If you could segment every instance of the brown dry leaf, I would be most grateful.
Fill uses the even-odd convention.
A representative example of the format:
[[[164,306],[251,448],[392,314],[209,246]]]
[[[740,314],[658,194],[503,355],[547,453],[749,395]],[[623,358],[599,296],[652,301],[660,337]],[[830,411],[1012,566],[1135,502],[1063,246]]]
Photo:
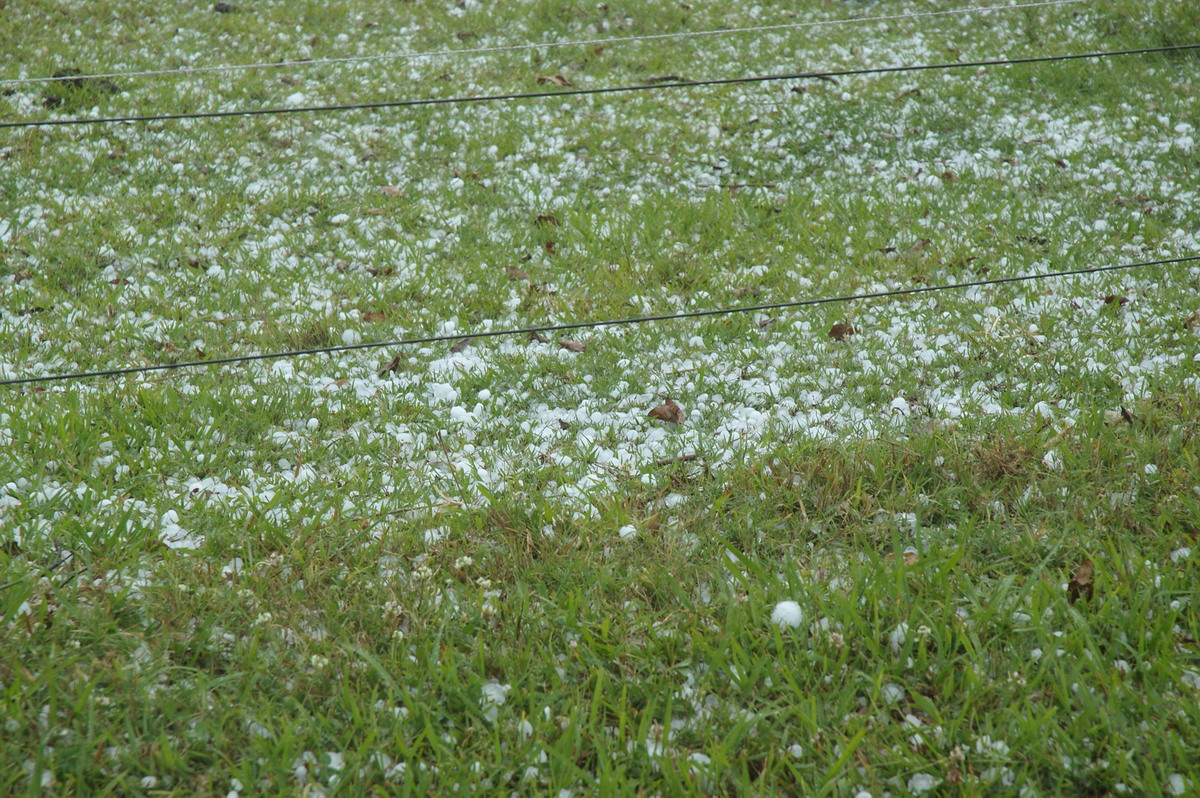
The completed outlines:
[[[931,242],[931,240],[926,238],[918,241],[908,250],[907,254],[912,255],[918,254],[928,246]]]
[[[335,263],[335,270],[339,272],[344,272],[349,269],[349,263],[344,260],[337,260]]]
[[[1122,306],[1128,303],[1129,300],[1127,296],[1115,294],[1110,294],[1103,298],[1106,305],[1111,305],[1115,304],[1118,306]]]
[[[554,254],[555,250],[556,242],[551,240],[545,242],[543,246],[546,253],[549,254]]]
[[[1089,600],[1093,597],[1094,587],[1092,579],[1094,568],[1091,559],[1085,559],[1068,585],[1068,595],[1069,603],[1073,605],[1081,597]]]
[[[677,424],[682,422],[686,418],[685,413],[681,407],[671,399],[667,398],[664,404],[654,408],[647,413],[648,417],[663,421],[672,424]]]
[[[367,312],[362,315],[362,319],[367,322],[381,322],[386,321],[387,316],[383,313],[377,312]]]
[[[1184,321],[1183,325],[1185,329],[1193,329],[1198,325],[1200,325],[1200,310],[1195,311]]]
[[[387,195],[393,197],[401,196],[403,193],[401,188],[385,185],[380,187],[380,190]]]
[[[948,170],[942,174],[942,179],[945,181],[953,181],[958,179],[958,175],[952,171]]]
[[[450,353],[460,353],[470,346],[471,342],[470,338],[465,338],[458,341],[450,347]]]
[[[557,74],[552,76],[542,76],[537,78],[537,84],[552,84],[561,87],[572,87],[574,84],[561,75]]]
[[[906,566],[913,566],[918,562],[919,556],[916,552],[910,551],[903,552],[903,561]]]
[[[578,353],[582,353],[586,351],[586,346],[583,344],[573,340],[563,339],[558,342],[560,347],[567,350]]]
[[[571,427],[571,423],[569,421],[562,419],[558,419],[558,424],[561,430],[566,430]]]
[[[367,267],[365,270],[373,276],[388,276],[393,275],[395,271],[394,268],[379,268]]]
[[[857,330],[850,324],[845,322],[841,322],[833,325],[829,331],[828,336],[842,342],[848,337],[857,333]]]
[[[531,276],[526,272],[514,266],[506,266],[505,269],[506,276],[511,280],[521,280],[531,282]]]
[[[530,333],[529,340],[532,342],[536,342],[546,344],[550,343],[550,339],[546,337],[538,332],[535,331]]]
[[[552,214],[544,214],[538,216],[535,223],[539,226],[548,224],[555,226],[559,226],[560,224],[559,220]]]
[[[1120,408],[1120,412],[1121,416],[1126,423],[1133,425],[1135,420],[1133,414],[1129,411],[1122,405]]]
[[[401,355],[396,355],[389,363],[378,372],[378,376],[381,377],[388,373],[396,373],[399,369],[401,359]]]
[[[764,329],[777,321],[777,319],[773,317],[767,317],[757,322],[757,326],[762,329]]]
[[[1068,165],[1066,161],[1062,159],[1056,159],[1054,162],[1056,166],[1062,169],[1068,168]]]

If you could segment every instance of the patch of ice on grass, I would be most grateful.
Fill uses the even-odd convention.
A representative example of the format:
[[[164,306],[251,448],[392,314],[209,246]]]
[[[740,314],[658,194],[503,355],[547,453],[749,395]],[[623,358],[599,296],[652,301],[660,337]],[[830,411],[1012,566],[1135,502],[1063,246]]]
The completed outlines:
[[[159,539],[166,546],[173,549],[198,549],[202,547],[205,537],[190,532],[178,524],[178,513],[174,510],[168,510],[161,518],[161,529]]]
[[[446,383],[434,382],[426,384],[426,392],[434,402],[445,404],[450,404],[458,401],[459,393],[454,386]]]

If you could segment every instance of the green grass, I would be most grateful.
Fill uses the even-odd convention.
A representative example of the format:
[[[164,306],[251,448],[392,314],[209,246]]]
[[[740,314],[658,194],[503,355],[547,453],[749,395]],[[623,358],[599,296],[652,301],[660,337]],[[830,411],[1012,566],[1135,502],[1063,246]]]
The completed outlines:
[[[0,389],[0,794],[498,794],[1149,795],[1193,792],[1200,783],[1200,622],[1196,595],[1200,510],[1198,270],[1188,266],[567,334],[537,344],[522,337],[477,340],[457,355],[444,343]],[[1014,67],[676,90],[607,97],[132,125],[6,130],[0,137],[0,372],[5,378],[800,299],[1194,254],[1200,228],[1194,112],[1200,75],[1193,53]],[[1013,57],[1196,42],[1200,21],[1185,2],[1107,0],[1074,6],[771,32],[434,58],[3,87],[0,119],[281,106],[297,93],[309,104],[544,90],[538,78],[561,74],[578,87],[872,65]],[[8,9],[0,41],[9,77],[456,49],[944,10],[897,0],[863,6],[642,3],[239,3],[235,12],[100,0],[70,11],[53,2]],[[646,418],[668,396],[689,413],[677,428]],[[1068,585],[1086,560],[1093,564],[1091,595],[1074,601]],[[779,601],[800,604],[798,628],[771,621]],[[840,342],[827,334],[840,321],[858,331]]]

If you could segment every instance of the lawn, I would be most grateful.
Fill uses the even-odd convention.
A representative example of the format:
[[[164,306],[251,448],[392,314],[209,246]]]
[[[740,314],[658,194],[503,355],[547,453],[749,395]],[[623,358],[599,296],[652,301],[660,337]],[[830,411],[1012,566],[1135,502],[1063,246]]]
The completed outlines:
[[[630,324],[478,337],[479,333],[786,303],[1200,256],[1200,50],[1183,50],[1048,62],[690,86],[687,81],[1104,52],[1200,43],[1200,6],[1187,0],[1094,0],[979,9],[967,0],[528,2],[60,2],[0,3],[0,123],[564,92],[548,97],[366,109],[0,129],[0,543],[0,795],[401,794],[1196,795],[1200,781],[1200,259],[1055,278]],[[331,352],[35,382],[15,380],[334,347]],[[617,85],[649,88],[613,94],[572,94]]]

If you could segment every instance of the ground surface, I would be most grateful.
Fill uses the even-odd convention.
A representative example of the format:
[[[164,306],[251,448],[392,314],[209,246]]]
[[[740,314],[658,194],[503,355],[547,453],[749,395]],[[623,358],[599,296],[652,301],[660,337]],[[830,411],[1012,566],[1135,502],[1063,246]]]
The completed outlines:
[[[477,331],[792,301],[1200,254],[1200,58],[1184,53],[381,110],[0,130],[0,380],[447,334],[446,342],[0,388],[0,791],[145,794],[435,791],[549,793],[1100,794],[1192,793],[1200,783],[1199,449],[1200,267],[1193,263],[913,296],[453,344]],[[282,107],[538,91],[1155,47],[1200,42],[1200,11],[1187,2],[1082,2],[967,13],[951,2],[627,3],[242,2],[227,6],[95,1],[9,5],[0,35],[0,80],[319,59],[280,67],[0,85],[0,121]],[[789,24],[766,31],[629,42],[624,37]],[[327,59],[458,49],[469,53],[345,63]],[[669,397],[687,416],[675,426],[647,416]]]

